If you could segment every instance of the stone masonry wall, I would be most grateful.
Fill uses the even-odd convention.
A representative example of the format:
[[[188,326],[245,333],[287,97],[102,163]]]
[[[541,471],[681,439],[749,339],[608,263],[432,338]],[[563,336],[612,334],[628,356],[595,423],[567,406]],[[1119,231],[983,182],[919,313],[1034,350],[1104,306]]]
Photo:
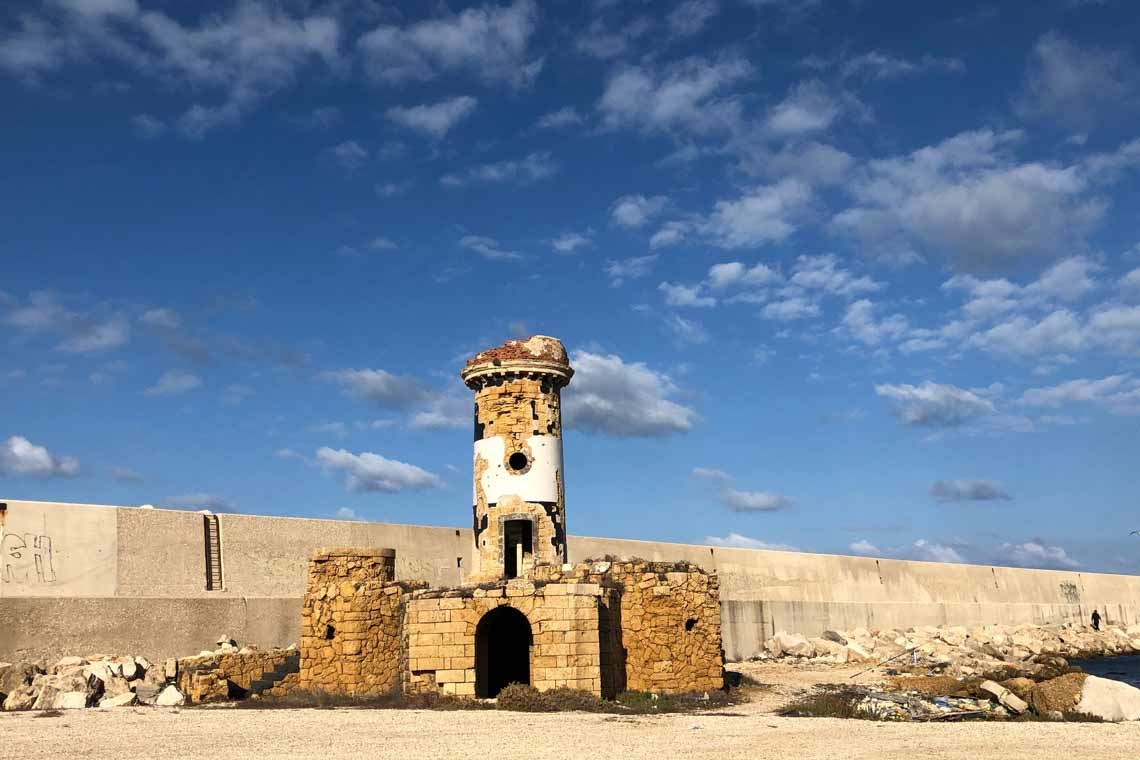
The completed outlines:
[[[315,553],[310,565],[308,586],[302,607],[299,688],[303,690],[360,695],[385,694],[398,689],[400,684],[402,629],[405,598],[410,591],[425,586],[423,582],[401,583],[392,580],[393,553],[389,550],[321,549]]]
[[[265,684],[265,689],[257,689],[258,693],[276,693],[295,680],[298,654],[296,650],[275,649],[264,651],[236,651],[232,653],[178,659],[176,685],[191,705],[244,697],[263,679],[270,678],[273,685]]]
[[[637,561],[579,563],[571,568],[541,568],[537,578],[595,583],[617,590],[616,607],[612,598],[602,613],[602,639],[612,641],[614,629],[621,628],[621,651],[606,657],[619,671],[624,664],[624,684],[620,672],[605,675],[607,682],[629,690],[678,693],[721,689],[724,683],[719,590],[718,578],[686,563],[657,563]]]
[[[514,580],[495,587],[443,591],[433,590],[414,593],[407,603],[407,664],[405,691],[433,691],[462,696],[474,696],[476,692],[476,631],[481,618],[496,607],[507,605],[519,610],[530,623],[533,642],[530,654],[531,685],[541,690],[566,687],[602,694],[600,662],[598,609],[603,590],[596,584],[552,583],[537,587],[529,581]]]

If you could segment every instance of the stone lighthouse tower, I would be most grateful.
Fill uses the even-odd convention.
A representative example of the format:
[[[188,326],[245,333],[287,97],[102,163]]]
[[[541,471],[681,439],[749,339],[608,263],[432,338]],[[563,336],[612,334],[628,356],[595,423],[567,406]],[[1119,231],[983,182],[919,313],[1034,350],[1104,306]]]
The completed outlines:
[[[562,564],[567,561],[560,392],[574,374],[561,341],[543,335],[508,341],[502,346],[481,352],[468,361],[460,376],[475,393],[474,426],[474,488],[473,499],[475,554],[478,565],[469,580],[477,582],[528,576],[536,564]]]

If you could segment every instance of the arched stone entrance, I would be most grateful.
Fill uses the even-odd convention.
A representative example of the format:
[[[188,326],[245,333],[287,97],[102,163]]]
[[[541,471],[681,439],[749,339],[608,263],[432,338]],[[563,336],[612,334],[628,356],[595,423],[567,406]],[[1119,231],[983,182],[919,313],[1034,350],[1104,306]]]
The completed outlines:
[[[500,606],[485,614],[477,625],[476,634],[476,696],[482,698],[496,697],[503,687],[511,683],[530,684],[530,652],[533,641],[530,623],[524,614],[513,607]]]

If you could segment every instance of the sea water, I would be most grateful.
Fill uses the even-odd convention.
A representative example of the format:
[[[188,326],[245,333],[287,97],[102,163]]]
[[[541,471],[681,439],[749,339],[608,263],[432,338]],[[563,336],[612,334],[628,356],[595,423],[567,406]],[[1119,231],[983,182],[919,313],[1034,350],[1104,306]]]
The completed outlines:
[[[1127,655],[1081,660],[1072,660],[1071,664],[1079,667],[1088,674],[1125,682],[1140,688],[1140,655]]]

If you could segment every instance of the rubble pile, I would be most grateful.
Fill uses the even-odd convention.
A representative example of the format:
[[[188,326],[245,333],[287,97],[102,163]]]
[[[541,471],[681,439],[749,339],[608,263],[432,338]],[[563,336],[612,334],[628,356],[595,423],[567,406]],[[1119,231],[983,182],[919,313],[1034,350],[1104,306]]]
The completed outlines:
[[[197,684],[203,673],[210,672],[224,679],[228,672],[218,670],[220,666],[248,675],[250,664],[264,662],[277,664],[291,659],[295,663],[297,654],[295,649],[262,651],[248,647],[239,648],[228,636],[222,636],[215,650],[204,650],[194,657],[180,659],[170,658],[160,665],[153,664],[144,657],[96,655],[64,657],[53,664],[42,662],[0,663],[0,708],[6,711],[128,707],[136,705],[177,706],[187,703],[187,683]],[[245,678],[244,687],[250,687],[250,678]],[[267,681],[266,690],[276,685]]]
[[[779,632],[767,640],[761,659],[794,658],[824,663],[882,663],[890,661],[941,669],[962,676],[971,676],[1011,668],[1030,671],[1048,666],[1050,658],[1083,658],[1140,653],[1140,626],[1107,626],[1098,631],[1070,623],[1051,626],[1022,625],[1018,626],[992,625],[970,628],[959,626],[934,627],[926,626],[897,629],[858,628],[850,631],[826,631],[819,637],[808,638],[796,633]]]

